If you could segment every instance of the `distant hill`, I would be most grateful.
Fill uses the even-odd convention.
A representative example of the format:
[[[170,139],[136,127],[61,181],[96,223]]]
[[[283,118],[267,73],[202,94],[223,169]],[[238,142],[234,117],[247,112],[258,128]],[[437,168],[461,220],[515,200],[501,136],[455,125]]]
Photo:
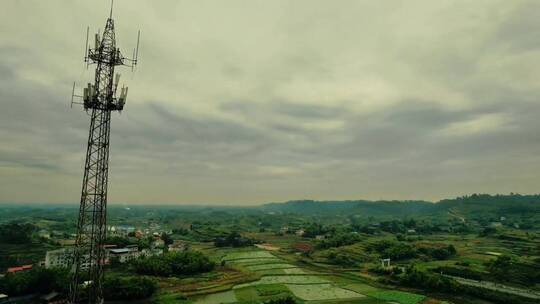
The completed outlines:
[[[352,201],[325,201],[303,200],[291,201],[283,203],[271,203],[262,206],[263,210],[270,211],[288,213],[315,214],[333,214],[362,213],[368,215],[390,215],[420,213],[428,212],[433,209],[434,203],[423,201],[368,201],[364,200]]]
[[[264,211],[286,213],[296,213],[310,215],[314,215],[361,214],[365,216],[397,216],[428,215],[447,214],[451,213],[456,215],[469,216],[481,214],[499,216],[531,213],[536,214],[540,214],[540,195],[521,195],[517,194],[503,195],[473,194],[473,195],[461,197],[453,199],[445,199],[436,203],[424,201],[369,201],[365,200],[345,201],[322,201],[306,200],[290,201],[282,203],[272,203],[266,204],[261,207]]]
[[[462,214],[472,214],[479,213],[503,216],[508,215],[540,215],[540,195],[518,195],[520,194],[502,195],[474,194],[473,195],[461,197],[454,199],[447,199],[439,201],[435,206],[440,210],[444,211],[451,210],[456,211]]]

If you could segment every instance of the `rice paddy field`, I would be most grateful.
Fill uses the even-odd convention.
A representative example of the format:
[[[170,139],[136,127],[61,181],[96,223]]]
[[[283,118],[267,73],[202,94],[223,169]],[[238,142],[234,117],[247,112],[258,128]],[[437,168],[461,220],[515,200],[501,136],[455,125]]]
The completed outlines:
[[[377,299],[388,301],[395,302],[402,304],[416,304],[422,302],[425,298],[425,296],[406,292],[396,291],[390,291],[380,291],[368,293],[368,295]]]
[[[257,249],[249,251],[222,250],[218,254],[228,267],[254,275],[259,279],[253,281],[234,285],[230,290],[200,295],[181,302],[170,302],[174,303],[189,303],[208,304],[231,303],[261,303],[267,300],[289,296],[295,298],[298,303],[347,303],[382,304],[386,303],[417,304],[425,300],[426,296],[398,291],[381,289],[367,284],[359,280],[309,269],[291,262],[289,258],[285,258],[274,252]]]
[[[303,300],[310,301],[326,300],[343,299],[361,298],[366,297],[359,293],[349,290],[341,288],[331,284],[316,284],[302,285],[286,284],[287,288],[297,297]]]

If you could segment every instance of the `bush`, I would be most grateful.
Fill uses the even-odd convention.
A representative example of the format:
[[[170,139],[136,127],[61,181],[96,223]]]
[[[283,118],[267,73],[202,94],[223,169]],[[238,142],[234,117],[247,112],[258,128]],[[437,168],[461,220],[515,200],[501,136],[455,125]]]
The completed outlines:
[[[430,273],[426,271],[419,270],[414,267],[408,267],[403,275],[399,276],[399,282],[404,285],[417,288],[421,287],[421,288],[429,290],[438,291],[455,292],[459,286],[457,282],[452,279],[438,274]]]
[[[531,287],[540,282],[540,268],[538,265],[521,263],[509,256],[502,255],[487,263],[487,267],[491,275],[496,281],[505,282],[510,282],[520,284],[524,286]]]
[[[321,249],[325,249],[335,247],[339,247],[353,244],[357,242],[361,239],[359,235],[358,234],[350,233],[338,233],[340,234],[336,234],[331,237],[327,239],[323,240],[316,245],[317,248]]]
[[[446,247],[423,247],[418,249],[418,253],[419,252],[437,260],[445,260],[455,255],[456,255],[457,251],[453,245],[449,245]]]
[[[185,251],[183,252],[175,252],[167,253],[161,256],[155,256],[147,258],[143,258],[136,260],[131,263],[137,273],[146,275],[165,276],[180,275],[193,274],[210,271],[216,265],[200,252],[190,251]]]
[[[114,275],[112,276],[106,276],[103,285],[104,297],[108,300],[135,300],[148,298],[153,295],[157,288],[155,281],[146,277],[134,276],[126,276]]]
[[[217,247],[241,247],[252,246],[254,242],[250,239],[242,237],[239,233],[235,232],[231,232],[230,234],[225,237],[219,237],[214,240],[214,245]]]
[[[434,271],[445,274],[474,280],[485,280],[489,279],[486,275],[486,274],[481,272],[475,271],[469,268],[463,267],[442,266],[438,267],[434,270]]]
[[[345,252],[340,252],[332,251],[328,254],[327,258],[329,263],[342,266],[345,267],[354,267],[357,263],[357,261],[349,254]]]
[[[416,257],[417,255],[416,249],[411,245],[404,243],[386,240],[383,240],[370,244],[367,249],[370,251],[374,251],[378,253],[385,258],[389,258],[393,260],[402,260]]]
[[[267,304],[296,304],[296,300],[292,297],[290,296],[286,296],[288,297],[276,299],[272,299],[263,303]]]
[[[462,285],[450,278],[437,274],[419,270],[413,267],[409,267],[405,273],[399,277],[399,284],[415,288],[420,288],[439,292],[443,291],[444,292],[456,294],[457,293],[466,294],[491,301],[495,303],[528,303],[536,303],[532,299],[519,296],[472,286]]]
[[[32,233],[36,230],[36,226],[29,224],[10,223],[8,224],[0,225],[0,242],[3,242],[13,244],[27,244],[31,242]]]
[[[113,236],[111,237],[107,237],[106,241],[106,244],[115,245],[119,248],[123,248],[129,245],[136,244],[137,242],[137,240],[131,239],[125,237],[117,236]]]
[[[7,295],[14,296],[23,295],[33,293],[47,293],[52,291],[65,292],[68,290],[70,282],[70,276],[67,269],[47,269],[38,267],[33,269],[16,273],[9,273],[4,277],[0,279],[0,293],[9,294]]]

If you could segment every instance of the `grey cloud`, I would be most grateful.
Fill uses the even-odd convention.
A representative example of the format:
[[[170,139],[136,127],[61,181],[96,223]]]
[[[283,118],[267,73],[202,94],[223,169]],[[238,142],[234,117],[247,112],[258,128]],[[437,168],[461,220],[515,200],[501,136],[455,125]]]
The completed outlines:
[[[540,24],[538,21],[540,17],[540,4],[536,1],[526,1],[512,10],[511,10],[507,19],[503,21],[499,28],[496,31],[495,37],[494,37],[499,44],[510,50],[523,52],[524,51],[538,50],[540,47],[540,39],[535,35],[540,29]]]
[[[111,142],[111,201],[156,202],[250,203],[310,197],[318,199],[373,198],[416,198],[433,199],[470,192],[534,192],[533,182],[523,183],[524,178],[540,181],[539,85],[534,76],[540,65],[534,57],[537,52],[538,4],[534,1],[413,1],[405,5],[351,1],[336,3],[309,0],[304,2],[272,1],[221,3],[135,1],[117,12],[120,47],[130,46],[128,42],[135,29],[134,21],[144,20],[140,68],[134,76],[122,76],[131,89],[126,108],[122,115],[113,114]],[[92,77],[89,72],[80,77],[81,39],[66,39],[80,30],[73,22],[102,26],[107,9],[80,3],[70,4],[69,10],[83,12],[68,20],[56,17],[66,3],[8,0],[5,5],[11,13],[0,19],[3,38],[0,47],[0,201],[78,201],[89,118],[80,108],[68,108],[71,80],[83,82]],[[31,6],[39,6],[40,22],[16,23],[12,20],[28,15]],[[34,191],[26,191],[28,182]],[[43,29],[42,22],[52,25]]]

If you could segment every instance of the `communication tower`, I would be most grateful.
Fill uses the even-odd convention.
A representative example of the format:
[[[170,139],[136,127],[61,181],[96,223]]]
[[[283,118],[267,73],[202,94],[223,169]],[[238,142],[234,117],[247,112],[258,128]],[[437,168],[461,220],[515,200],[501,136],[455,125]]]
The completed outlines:
[[[112,2],[111,12],[102,35],[96,34],[94,38],[94,46],[89,48],[88,41],[89,28],[87,32],[84,62],[88,65],[95,65],[95,77],[93,83],[88,83],[83,90],[83,96],[75,95],[75,82],[73,88],[71,105],[74,97],[82,98],[82,102],[75,102],[82,105],[85,111],[91,116],[78,219],[77,234],[72,263],[73,279],[71,283],[69,299],[70,303],[103,303],[103,292],[102,287],[104,268],[106,261],[104,246],[106,235],[107,203],[108,170],[111,112],[116,111],[122,111],[126,102],[128,88],[123,86],[118,90],[120,74],[115,74],[115,66],[127,66],[133,68],[137,65],[140,31],[137,37],[137,45],[133,52],[133,58],[125,58],[116,45],[114,22],[112,15]]]

